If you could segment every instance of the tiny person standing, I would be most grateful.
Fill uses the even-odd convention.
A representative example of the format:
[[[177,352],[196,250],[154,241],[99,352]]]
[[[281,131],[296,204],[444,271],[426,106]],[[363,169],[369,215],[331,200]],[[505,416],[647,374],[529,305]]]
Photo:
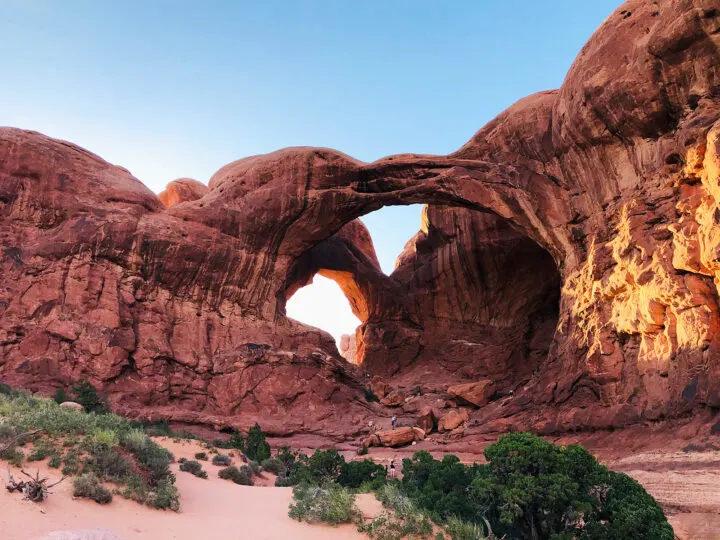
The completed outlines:
[[[394,430],[396,423],[396,417],[394,414],[391,418],[391,425]]]
[[[395,470],[394,459],[391,459],[390,464],[390,478],[395,478]]]

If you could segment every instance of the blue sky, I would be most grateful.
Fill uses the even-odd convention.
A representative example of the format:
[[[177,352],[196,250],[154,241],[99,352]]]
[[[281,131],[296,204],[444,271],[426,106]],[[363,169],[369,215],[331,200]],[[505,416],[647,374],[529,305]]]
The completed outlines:
[[[620,4],[617,0],[531,2],[527,0],[473,0],[451,2],[415,0],[182,1],[178,0],[0,0],[0,124],[33,129],[80,144],[111,162],[122,165],[157,193],[173,178],[188,176],[204,182],[223,164],[245,156],[296,145],[329,146],[366,161],[401,152],[447,153],[458,148],[481,126],[513,102],[530,93],[559,86],[578,51],[604,19]],[[418,207],[384,209],[366,219],[384,269],[389,270],[406,240],[419,229]],[[292,301],[310,295],[299,308],[300,318],[337,334],[354,329],[343,298],[329,298],[338,288],[329,286],[300,291]],[[331,316],[312,312],[319,299]]]

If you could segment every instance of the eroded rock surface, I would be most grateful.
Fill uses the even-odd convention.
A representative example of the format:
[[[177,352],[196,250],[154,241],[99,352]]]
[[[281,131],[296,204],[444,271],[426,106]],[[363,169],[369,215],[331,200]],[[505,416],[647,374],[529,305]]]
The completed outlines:
[[[458,151],[447,156],[397,155],[367,164],[329,149],[292,148],[236,161],[217,171],[206,189],[184,179],[169,186],[161,200],[127,172],[71,144],[16,129],[0,129],[0,375],[7,382],[48,392],[85,376],[103,389],[118,412],[216,425],[248,425],[259,418],[271,433],[322,432],[341,437],[366,428],[368,418],[389,413],[365,398],[366,372],[384,375],[393,389],[422,384],[413,406],[449,385],[486,378],[496,384],[498,398],[471,414],[469,429],[532,428],[545,432],[617,426],[720,406],[719,282],[720,160],[720,13],[715,0],[629,1],[610,16],[579,54],[560,89],[528,96],[500,114]],[[286,318],[286,299],[317,272],[337,280],[363,324],[357,335],[357,369],[342,360],[331,336]],[[367,232],[357,218],[386,204],[428,203],[424,226],[407,247],[391,277],[381,274]]]

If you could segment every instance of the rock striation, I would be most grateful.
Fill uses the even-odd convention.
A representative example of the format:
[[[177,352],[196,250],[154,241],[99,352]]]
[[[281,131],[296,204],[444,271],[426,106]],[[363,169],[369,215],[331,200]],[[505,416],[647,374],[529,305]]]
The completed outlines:
[[[106,391],[115,410],[137,417],[161,417],[216,426],[247,426],[259,418],[270,433],[314,432],[343,437],[365,429],[368,418],[390,413],[366,397],[367,372],[382,375],[409,406],[452,385],[488,379],[499,398],[470,413],[465,409],[438,416],[441,429],[481,420],[484,427],[530,427],[546,432],[617,426],[720,407],[720,235],[720,11],[715,0],[630,0],[609,17],[581,51],[559,90],[538,93],[517,102],[480,130],[464,147],[447,156],[402,154],[367,164],[330,149],[290,148],[229,163],[204,185],[185,179],[176,181],[158,198],[129,173],[76,146],[31,132],[8,128],[0,130],[0,372],[3,381],[46,392],[85,377]],[[330,335],[285,317],[286,300],[318,272],[338,281],[362,323],[356,334],[356,368],[342,359]],[[428,204],[421,230],[408,244],[391,276],[382,275],[366,228],[356,219],[387,204]]]

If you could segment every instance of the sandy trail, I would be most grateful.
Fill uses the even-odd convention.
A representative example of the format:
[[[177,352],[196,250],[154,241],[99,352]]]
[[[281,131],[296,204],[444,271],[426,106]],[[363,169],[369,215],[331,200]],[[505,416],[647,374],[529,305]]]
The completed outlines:
[[[351,524],[335,527],[300,523],[288,517],[288,505],[292,496],[292,488],[277,488],[240,486],[218,478],[216,473],[220,469],[207,462],[202,463],[210,478],[204,480],[178,470],[177,465],[173,466],[181,496],[181,511],[177,513],[152,509],[116,496],[109,505],[101,506],[92,501],[72,498],[72,483],[69,479],[54,488],[53,493],[46,502],[39,504],[23,501],[21,495],[8,493],[4,488],[0,493],[0,539],[5,540],[29,540],[38,538],[52,531],[71,529],[108,529],[125,539],[231,540],[235,539],[260,540],[301,539],[350,539],[365,538]],[[195,452],[203,450],[198,443],[164,440],[160,443],[169,448],[177,457],[192,458]],[[372,496],[364,495],[358,497],[358,505],[367,515],[379,511],[379,505]],[[29,472],[39,469],[46,476],[59,479],[60,473],[55,469],[49,469],[43,461],[36,467],[34,463],[24,469]],[[5,476],[6,462],[0,462],[0,475]]]

